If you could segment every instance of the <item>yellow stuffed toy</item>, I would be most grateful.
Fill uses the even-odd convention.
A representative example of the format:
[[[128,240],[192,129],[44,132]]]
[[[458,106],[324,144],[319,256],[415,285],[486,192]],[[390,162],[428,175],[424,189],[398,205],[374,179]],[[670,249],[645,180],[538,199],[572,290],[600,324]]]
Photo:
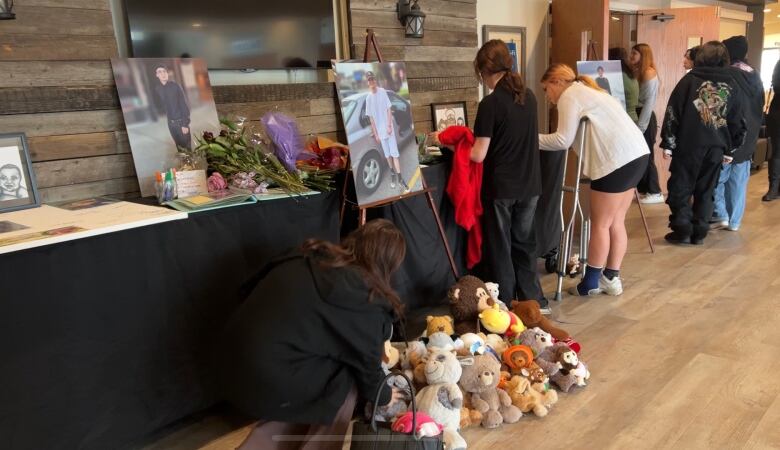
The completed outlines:
[[[483,327],[491,333],[502,335],[509,339],[511,339],[518,335],[526,329],[523,323],[517,315],[510,311],[501,310],[497,304],[494,304],[493,307],[482,311],[479,315],[480,322]]]
[[[426,320],[427,324],[426,332],[426,336],[430,336],[436,332],[440,332],[444,333],[449,336],[454,335],[454,322],[452,317],[448,315],[442,316],[427,316]]]

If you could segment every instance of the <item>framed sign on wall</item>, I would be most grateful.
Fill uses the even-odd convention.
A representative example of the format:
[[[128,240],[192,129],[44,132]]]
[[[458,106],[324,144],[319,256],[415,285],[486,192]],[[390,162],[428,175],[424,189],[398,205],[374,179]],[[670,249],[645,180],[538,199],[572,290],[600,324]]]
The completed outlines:
[[[525,80],[527,72],[527,32],[525,27],[484,25],[482,31],[482,40],[483,44],[488,41],[494,39],[500,39],[506,43],[513,60],[513,71],[518,72]]]
[[[40,206],[40,199],[38,194],[25,133],[0,134],[0,213]]]

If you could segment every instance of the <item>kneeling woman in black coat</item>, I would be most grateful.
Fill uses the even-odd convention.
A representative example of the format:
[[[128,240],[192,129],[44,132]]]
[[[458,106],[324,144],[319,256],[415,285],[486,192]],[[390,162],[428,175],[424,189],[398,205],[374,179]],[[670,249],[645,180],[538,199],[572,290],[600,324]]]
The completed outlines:
[[[260,421],[240,449],[304,448],[309,449],[341,448],[344,439],[328,440],[332,436],[344,437],[358,397],[372,400],[384,376],[381,366],[384,341],[391,338],[393,321],[401,315],[401,301],[390,285],[390,278],[400,265],[405,255],[405,241],[399,230],[388,220],[373,220],[353,232],[338,245],[318,240],[308,240],[301,249],[273,263],[257,276],[258,281],[247,298],[227,323],[224,365],[220,368],[228,373],[222,383],[231,402]],[[401,397],[402,393],[386,389],[379,404],[387,404]],[[296,443],[280,441],[278,436],[295,436]]]

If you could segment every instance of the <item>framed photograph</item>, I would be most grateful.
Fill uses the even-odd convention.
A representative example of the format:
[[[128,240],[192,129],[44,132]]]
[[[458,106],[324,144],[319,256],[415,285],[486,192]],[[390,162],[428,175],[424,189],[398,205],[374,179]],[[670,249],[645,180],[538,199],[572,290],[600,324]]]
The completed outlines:
[[[518,72],[525,80],[527,71],[526,63],[527,59],[527,31],[525,27],[500,26],[490,25],[483,25],[482,36],[484,43],[494,39],[500,39],[506,43],[509,51],[513,59],[513,71]]]
[[[405,75],[406,71],[404,62],[366,63],[339,63],[334,68],[341,113],[349,145],[350,161],[356,189],[358,204],[362,206],[377,204],[407,193],[420,191],[422,187],[421,173],[408,84]]]
[[[141,192],[144,197],[155,195],[154,183],[156,171],[164,172],[178,165],[177,153],[181,150],[192,150],[195,135],[199,136],[205,131],[219,131],[220,126],[205,61],[201,59],[177,58],[113,58],[111,62]]]
[[[625,99],[621,61],[577,61],[577,74],[591,77],[597,84],[602,89],[618,101],[625,110],[626,104]]]
[[[450,126],[456,125],[463,126],[468,126],[466,103],[464,100],[460,102],[442,103],[436,103],[431,105],[431,109],[433,124],[432,130],[441,131]]]
[[[37,190],[25,133],[10,133],[8,134],[0,134],[0,213],[36,207],[40,206],[40,198]]]

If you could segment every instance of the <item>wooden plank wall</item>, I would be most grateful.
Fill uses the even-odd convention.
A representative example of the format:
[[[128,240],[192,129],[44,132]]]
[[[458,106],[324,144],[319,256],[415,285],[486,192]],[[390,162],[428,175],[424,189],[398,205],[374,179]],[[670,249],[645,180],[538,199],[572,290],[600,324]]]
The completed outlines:
[[[109,0],[16,0],[17,20],[0,22],[0,133],[22,131],[28,134],[34,169],[43,202],[51,202],[99,195],[138,196],[139,191],[127,137],[111,71],[110,58],[118,54]],[[467,100],[469,123],[473,124],[478,97],[477,86],[471,65],[477,45],[476,0],[427,0],[420,4],[427,16],[424,39],[407,39],[396,16],[394,0],[350,0],[350,11],[353,51],[361,55],[365,28],[375,28],[386,59],[406,61],[416,129],[421,132],[431,130],[430,103]],[[223,86],[213,87],[220,115],[243,115],[256,122],[265,111],[278,110],[297,117],[302,135],[322,134],[345,142],[334,85],[330,82],[279,85]]]
[[[478,43],[476,12],[476,0],[426,0],[418,3],[426,15],[424,37],[420,39],[406,38],[396,12],[397,0],[350,0],[352,58],[362,58],[365,46],[365,32],[368,27],[374,29],[385,60],[402,61],[406,62],[416,132],[426,132],[431,130],[430,104],[454,101],[467,101],[468,124],[473,126],[479,96],[478,83],[474,75],[473,63]]]

